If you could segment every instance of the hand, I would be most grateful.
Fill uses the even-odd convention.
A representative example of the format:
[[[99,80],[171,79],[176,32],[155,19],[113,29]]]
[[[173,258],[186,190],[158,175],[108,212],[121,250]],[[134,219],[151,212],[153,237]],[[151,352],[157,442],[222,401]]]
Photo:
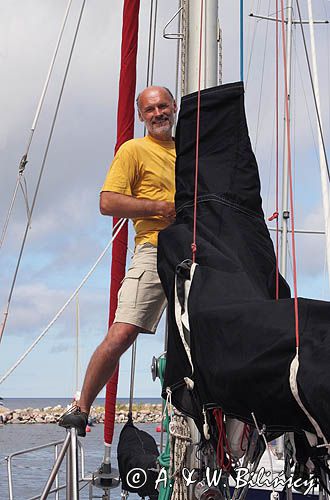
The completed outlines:
[[[159,214],[170,221],[170,222],[174,222],[176,215],[175,206],[173,202],[162,201],[160,202],[159,203]]]

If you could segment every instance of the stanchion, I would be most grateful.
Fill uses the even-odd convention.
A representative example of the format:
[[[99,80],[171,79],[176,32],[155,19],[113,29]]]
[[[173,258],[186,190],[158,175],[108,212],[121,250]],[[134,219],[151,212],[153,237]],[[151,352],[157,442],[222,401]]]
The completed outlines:
[[[53,483],[59,471],[61,464],[66,456],[66,500],[79,500],[79,490],[78,467],[78,454],[77,433],[76,429],[72,428],[67,431],[67,435],[62,447],[55,462],[39,500],[43,500],[47,499]]]

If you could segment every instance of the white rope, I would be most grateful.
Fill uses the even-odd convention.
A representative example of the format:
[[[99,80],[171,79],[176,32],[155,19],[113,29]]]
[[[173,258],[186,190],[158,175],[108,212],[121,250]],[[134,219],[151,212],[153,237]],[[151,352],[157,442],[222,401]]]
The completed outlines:
[[[175,312],[175,317],[181,340],[190,364],[192,369],[191,376],[194,372],[194,367],[192,361],[190,349],[190,330],[188,308],[188,300],[190,289],[194,274],[197,264],[193,263],[190,270],[190,275],[189,279],[185,280],[184,287],[185,294],[184,299],[184,312],[182,312],[182,307],[179,300],[177,290],[177,274],[175,277],[175,296],[174,300]]]
[[[172,392],[171,391],[169,387],[167,387],[166,390],[167,397],[166,398],[166,402],[165,402],[161,420],[163,421],[167,415],[171,418],[173,414],[173,409],[171,397]]]
[[[79,291],[91,275],[110,247],[124,225],[127,219],[120,219],[115,226],[114,229],[115,232],[103,251],[98,258],[90,270],[85,276],[79,285],[71,295],[65,304],[61,308],[47,326],[35,340],[31,345],[15,363],[2,377],[0,380],[1,385],[8,377],[20,364],[39,342],[45,335],[51,327],[57,320],[70,303],[75,297]]]
[[[296,349],[296,354],[290,365],[290,373],[289,380],[291,391],[295,399],[299,406],[308,418],[312,424],[316,432],[317,436],[323,440],[326,445],[327,441],[318,423],[317,422],[308,411],[301,400],[299,394],[297,382],[297,375],[299,367],[299,348]]]
[[[185,484],[182,472],[186,456],[187,447],[191,440],[191,436],[189,427],[185,417],[174,412],[169,425],[170,441],[170,474],[174,479],[173,490],[171,500],[188,500],[187,486]]]

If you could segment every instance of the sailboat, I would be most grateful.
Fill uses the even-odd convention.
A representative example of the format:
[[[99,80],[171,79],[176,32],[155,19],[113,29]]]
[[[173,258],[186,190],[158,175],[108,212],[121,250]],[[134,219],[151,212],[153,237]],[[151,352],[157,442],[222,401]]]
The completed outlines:
[[[217,43],[215,43],[213,38],[213,44],[216,48],[216,51],[213,50],[212,61],[212,66],[214,71],[210,71],[209,67],[205,73],[205,77],[207,81],[205,81],[204,85],[200,85],[201,88],[206,87],[204,88],[211,87],[218,84],[218,49]],[[211,26],[209,26],[215,36],[217,41],[218,36],[217,21],[216,23],[218,9],[217,2],[206,2],[208,16],[206,16]],[[190,62],[190,66],[188,65],[190,72],[191,65],[194,66],[191,61],[198,61],[198,57],[196,57],[196,52],[197,54],[199,48],[198,37],[193,41],[191,36],[190,38],[191,45],[188,49],[186,46],[187,52],[190,52]],[[186,77],[185,83],[187,86],[183,93],[190,93],[196,91],[196,66],[198,69],[198,64],[195,66],[192,71],[195,72],[195,76]],[[191,17],[187,24],[192,30],[192,24],[195,20],[196,25],[198,26],[198,16],[195,11],[195,18]],[[194,3],[190,3],[189,8],[189,15],[191,15],[194,10]],[[207,488],[203,491],[203,495],[207,495],[208,491]],[[242,87],[236,86],[239,91],[242,92]],[[165,391],[164,395],[169,398],[165,387]],[[231,199],[226,200],[228,203],[234,201]],[[197,251],[196,261],[198,262],[198,249]],[[180,29],[179,31],[176,37],[180,37]],[[249,425],[253,425],[255,422],[251,421]],[[187,408],[181,407],[181,410],[185,410]],[[180,15],[185,12],[180,10]],[[196,433],[201,430],[202,429],[197,429]],[[180,403],[176,405],[180,408]],[[288,25],[288,20],[286,20],[286,24]],[[190,379],[193,384],[194,380]],[[209,14],[212,10],[213,14]],[[198,30],[197,33],[201,33]],[[208,93],[206,91],[205,95]],[[205,422],[207,425],[209,424]],[[198,11],[198,4],[197,9]],[[190,383],[189,381],[186,382]],[[200,63],[201,66],[201,60]]]

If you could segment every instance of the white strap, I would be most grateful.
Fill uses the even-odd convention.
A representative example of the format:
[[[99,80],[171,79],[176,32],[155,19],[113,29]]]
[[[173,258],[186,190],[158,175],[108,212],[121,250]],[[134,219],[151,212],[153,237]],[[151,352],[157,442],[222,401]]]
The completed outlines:
[[[289,379],[291,391],[296,401],[305,414],[308,418],[312,424],[315,430],[318,437],[324,440],[324,443],[328,443],[319,425],[305,407],[302,402],[299,395],[297,381],[297,375],[299,367],[299,351],[297,347],[295,358],[291,361],[290,370],[290,375]]]
[[[194,274],[197,264],[193,263],[190,269],[190,279],[185,281],[184,288],[185,292],[184,297],[184,311],[182,311],[182,308],[178,298],[177,287],[177,274],[175,277],[175,295],[174,299],[175,311],[175,316],[177,325],[183,345],[185,350],[192,369],[192,374],[194,373],[194,369],[191,357],[190,346],[190,327],[189,323],[188,300],[191,286]]]

